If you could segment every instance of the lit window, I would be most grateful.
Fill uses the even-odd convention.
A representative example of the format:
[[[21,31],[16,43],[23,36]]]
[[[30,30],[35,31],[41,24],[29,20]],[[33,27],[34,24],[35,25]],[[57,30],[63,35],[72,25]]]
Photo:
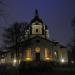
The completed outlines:
[[[38,47],[36,48],[35,49],[36,53],[39,53],[40,52],[40,48]]]
[[[48,50],[49,49],[45,48],[45,58],[49,57],[48,56]]]
[[[28,48],[26,52],[27,56],[26,54],[27,57],[31,57],[31,48]]]
[[[49,55],[48,49],[46,47],[45,49],[45,60],[50,60]]]
[[[32,61],[32,59],[31,48],[28,48],[26,51],[26,56],[25,60],[28,61]]]

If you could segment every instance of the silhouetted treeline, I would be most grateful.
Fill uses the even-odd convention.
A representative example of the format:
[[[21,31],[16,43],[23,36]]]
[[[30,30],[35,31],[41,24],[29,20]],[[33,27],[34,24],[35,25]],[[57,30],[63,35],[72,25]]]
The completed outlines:
[[[3,37],[4,47],[3,45],[4,49],[8,50],[12,50],[10,51],[15,50],[16,52],[17,55],[17,52],[21,46],[21,41],[22,43],[25,39],[24,35],[25,37],[25,29],[27,24],[25,23],[19,23],[17,22],[11,25],[10,26],[10,27],[4,29]]]

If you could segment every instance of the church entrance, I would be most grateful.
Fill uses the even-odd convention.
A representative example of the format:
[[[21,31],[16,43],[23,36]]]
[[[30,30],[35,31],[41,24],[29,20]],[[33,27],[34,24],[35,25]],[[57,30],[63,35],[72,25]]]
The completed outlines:
[[[39,62],[40,60],[40,48],[38,46],[35,50],[35,61]]]
[[[40,61],[40,53],[36,53],[35,56],[36,54],[36,58],[35,59],[37,62]]]

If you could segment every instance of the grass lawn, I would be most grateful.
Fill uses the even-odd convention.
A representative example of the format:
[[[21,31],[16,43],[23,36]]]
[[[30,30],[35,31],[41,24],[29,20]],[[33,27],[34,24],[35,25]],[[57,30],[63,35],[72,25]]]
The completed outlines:
[[[45,65],[40,65],[34,66],[27,64],[29,65],[25,64],[27,65],[21,65],[17,67],[14,67],[10,65],[0,65],[0,75],[28,75],[26,74],[32,75],[30,74],[35,75],[75,75],[75,67],[74,66],[72,67],[73,66],[68,67],[67,65],[67,67],[63,66],[55,66],[49,65],[45,64],[47,65],[43,64]]]

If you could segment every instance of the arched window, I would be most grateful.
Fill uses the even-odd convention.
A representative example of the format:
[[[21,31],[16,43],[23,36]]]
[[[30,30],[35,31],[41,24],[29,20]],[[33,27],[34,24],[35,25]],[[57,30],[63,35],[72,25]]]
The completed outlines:
[[[38,47],[36,47],[35,50],[36,53],[40,53],[40,48]]]
[[[49,51],[46,47],[45,50],[45,57],[44,55],[45,59],[46,60],[50,60],[49,53]]]
[[[49,57],[48,56],[48,50],[49,49],[45,48],[45,58]]]
[[[32,57],[31,48],[28,48],[26,51],[26,56],[25,60],[28,61],[32,61]]]

